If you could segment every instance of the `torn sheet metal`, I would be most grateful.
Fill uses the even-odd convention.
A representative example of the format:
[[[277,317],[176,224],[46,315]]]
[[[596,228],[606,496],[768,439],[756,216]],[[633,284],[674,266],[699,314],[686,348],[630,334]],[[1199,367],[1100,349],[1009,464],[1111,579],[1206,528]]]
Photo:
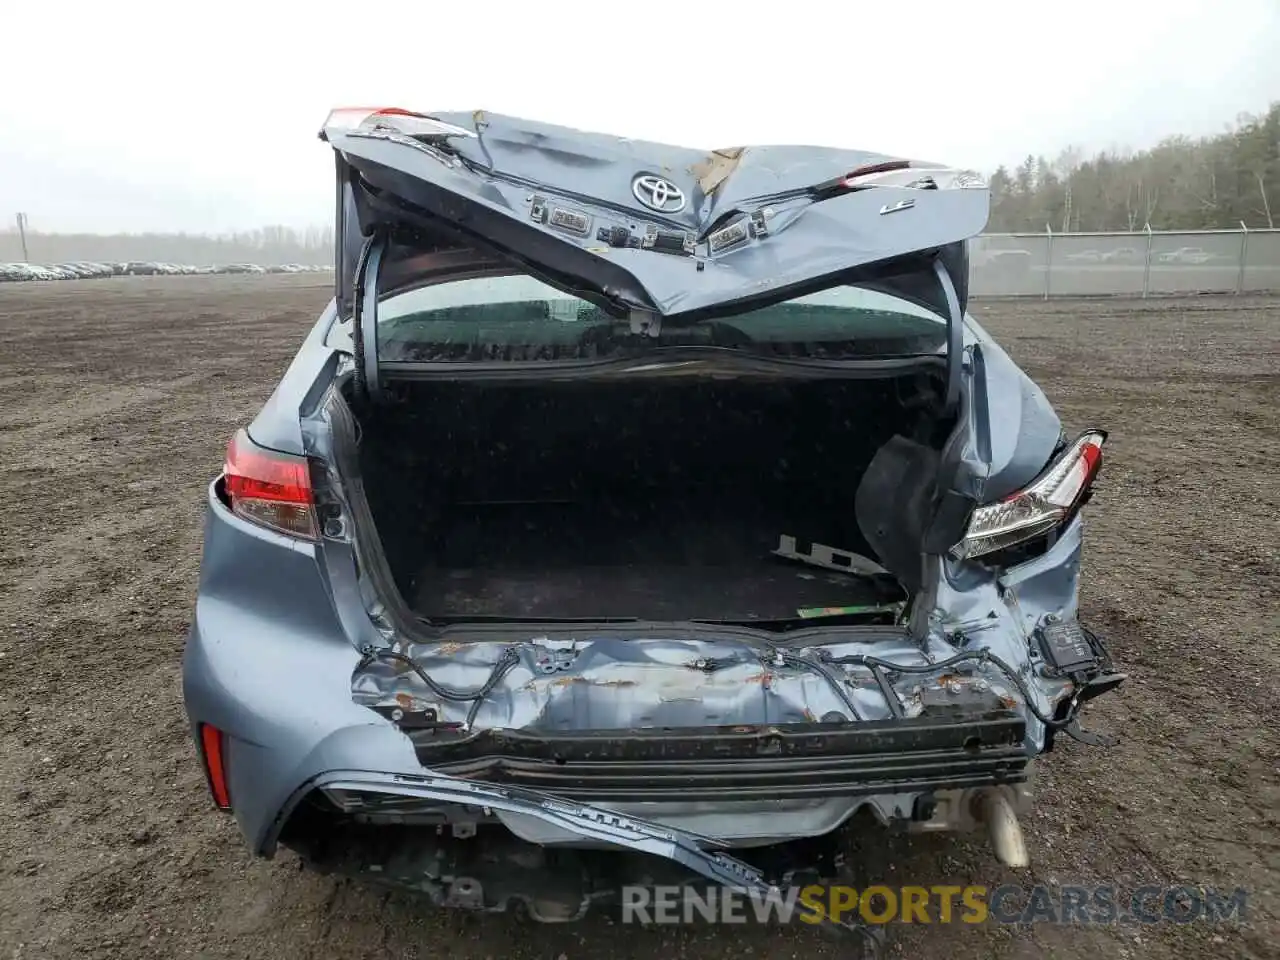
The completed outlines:
[[[339,224],[336,296],[342,316],[350,313],[358,252],[369,233],[380,225],[396,230],[401,239],[389,251],[378,286],[384,296],[422,283],[424,252],[465,251],[471,269],[506,259],[563,288],[624,314],[635,309],[689,318],[733,304],[772,302],[845,281],[888,290],[950,316],[928,261],[942,255],[960,287],[960,304],[967,302],[967,240],[982,231],[989,215],[989,192],[961,171],[920,164],[871,152],[807,146],[743,146],[717,152],[627,139],[494,114],[448,113],[431,118],[434,125],[471,134],[420,138],[409,144],[387,132],[397,118],[387,117],[373,137],[344,123],[327,128],[324,135],[338,155]],[[751,218],[746,241],[709,247],[707,237],[738,216]],[[572,222],[590,224],[586,232],[565,230],[550,218],[534,214],[538,200],[577,211]],[[908,198],[914,203],[897,217],[880,216],[882,207]],[[873,177],[849,178],[858,169],[879,168],[896,164]],[[659,240],[668,235],[683,238],[668,252]]]

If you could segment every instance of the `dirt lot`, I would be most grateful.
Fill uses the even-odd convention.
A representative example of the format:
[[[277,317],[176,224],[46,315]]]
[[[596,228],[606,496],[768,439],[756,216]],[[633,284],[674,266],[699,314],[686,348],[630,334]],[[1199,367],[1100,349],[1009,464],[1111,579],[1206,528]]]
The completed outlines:
[[[144,278],[0,287],[0,884],[0,948],[13,958],[267,957],[336,958],[678,956],[692,958],[838,956],[839,945],[795,928],[619,928],[602,919],[571,927],[528,927],[503,918],[439,914],[413,900],[302,872],[288,853],[271,862],[250,860],[231,821],[212,812],[186,731],[180,703],[180,656],[195,588],[203,491],[232,432],[263,402],[327,295],[322,278]],[[1109,752],[1068,742],[1040,772],[1041,808],[1027,824],[1033,864],[1024,882],[1204,885],[1251,891],[1247,924],[895,927],[891,951],[918,957],[1274,956],[1280,922],[1280,742],[1276,673],[1280,666],[1280,300],[1209,298],[1178,301],[977,304],[974,310],[1048,392],[1068,425],[1109,427],[1108,463],[1091,511],[1085,611],[1132,676],[1122,692],[1090,706],[1091,724],[1125,738]],[[866,857],[858,878],[898,883],[1000,883],[1016,877],[996,866],[984,841],[893,841],[873,835],[857,842]]]

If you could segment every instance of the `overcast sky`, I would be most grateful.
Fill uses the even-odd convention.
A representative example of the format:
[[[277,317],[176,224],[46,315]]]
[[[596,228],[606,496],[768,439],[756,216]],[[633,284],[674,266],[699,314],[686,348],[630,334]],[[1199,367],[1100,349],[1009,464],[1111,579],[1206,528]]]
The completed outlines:
[[[692,146],[790,142],[866,148],[989,170],[1032,153],[1054,156],[1065,146],[1146,148],[1166,135],[1218,133],[1241,112],[1259,112],[1280,96],[1280,0],[986,0],[681,2],[532,0],[525,2],[221,2],[192,4],[66,0],[56,6],[13,0],[5,5],[0,75],[0,224],[24,210],[38,230],[222,231],[279,222],[304,227],[331,218],[331,159],[315,133],[333,105],[393,105],[430,111],[475,108]]]

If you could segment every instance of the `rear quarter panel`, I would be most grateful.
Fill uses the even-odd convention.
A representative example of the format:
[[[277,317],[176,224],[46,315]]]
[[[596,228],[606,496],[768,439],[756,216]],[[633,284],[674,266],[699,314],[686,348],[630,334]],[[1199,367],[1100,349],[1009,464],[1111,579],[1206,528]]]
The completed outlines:
[[[231,514],[211,488],[206,516],[204,550],[196,609],[184,654],[183,695],[191,724],[212,723],[225,733],[227,774],[234,817],[255,851],[270,852],[279,814],[295,791],[321,773],[336,770],[422,771],[407,739],[389,723],[351,699],[351,676],[360,656],[343,629],[313,547],[250,524]]]
[[[302,456],[304,449],[299,416],[317,405],[332,380],[341,355],[325,343],[326,337],[336,318],[335,304],[331,301],[307,335],[279,383],[248,428],[249,435],[258,446]]]
[[[976,338],[975,360],[970,375],[970,435],[964,457],[977,467],[971,473],[974,488],[966,491],[982,504],[996,501],[1024,486],[1045,468],[1062,435],[1062,424],[1044,393],[1013,361],[982,327],[969,317],[967,324]]]

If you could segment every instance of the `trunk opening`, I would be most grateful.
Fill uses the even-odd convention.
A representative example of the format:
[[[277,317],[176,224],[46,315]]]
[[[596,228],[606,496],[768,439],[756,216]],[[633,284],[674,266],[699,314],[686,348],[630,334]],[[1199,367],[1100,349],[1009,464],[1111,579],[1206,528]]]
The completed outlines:
[[[855,492],[875,453],[897,434],[938,449],[951,426],[935,418],[941,382],[920,372],[908,377],[868,380],[675,377],[517,383],[462,381],[405,383],[393,404],[360,409],[358,457],[365,495],[395,585],[411,611],[431,621],[502,620],[720,621],[749,624],[793,623],[815,608],[877,607],[907,598],[893,578],[849,574],[775,557],[783,535],[877,559],[855,517]]]

